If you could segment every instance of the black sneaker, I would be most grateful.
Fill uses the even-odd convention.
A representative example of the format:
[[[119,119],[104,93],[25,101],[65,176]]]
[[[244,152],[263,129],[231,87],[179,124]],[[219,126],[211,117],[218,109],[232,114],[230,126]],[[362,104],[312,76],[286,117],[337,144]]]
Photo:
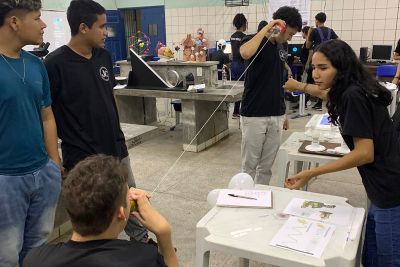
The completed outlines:
[[[322,101],[323,100],[319,99],[318,100],[314,105],[312,108],[312,109],[320,111],[322,111]]]
[[[322,111],[322,105],[315,105],[311,108],[317,111]]]

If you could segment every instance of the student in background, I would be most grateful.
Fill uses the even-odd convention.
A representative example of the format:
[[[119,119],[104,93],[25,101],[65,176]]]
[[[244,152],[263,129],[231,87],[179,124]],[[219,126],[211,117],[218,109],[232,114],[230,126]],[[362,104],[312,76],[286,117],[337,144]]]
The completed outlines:
[[[305,25],[302,29],[302,36],[305,41],[302,47],[300,55],[300,62],[303,64],[303,68],[302,81],[308,83],[313,83],[312,77],[308,77],[310,76],[308,74],[310,69],[311,63],[312,53],[310,53],[310,49],[307,48],[306,43],[307,38],[310,27]],[[305,94],[305,108],[307,108],[307,104],[310,98],[309,94]]]
[[[24,258],[29,250],[44,243],[50,235],[53,229],[55,212],[61,185],[60,158],[58,152],[56,126],[51,106],[51,97],[47,72],[40,59],[21,49],[26,45],[37,45],[43,43],[43,35],[46,25],[41,19],[41,0],[1,0],[0,5],[0,131],[0,216],[0,266],[14,266],[21,265]]]
[[[310,56],[310,49],[307,48],[306,42],[309,30],[310,30],[310,27],[308,26],[304,26],[302,29],[302,36],[305,41],[302,47],[300,55],[300,60],[301,62],[304,66],[304,71],[307,72],[310,67],[311,57],[313,56]]]
[[[218,50],[211,55],[211,61],[217,61],[219,62],[217,66],[218,74],[218,80],[222,80],[223,76],[223,71],[224,71],[228,78],[229,74],[229,68],[230,66],[229,61],[229,57],[228,55],[224,53],[226,46],[226,42],[224,39],[220,39],[217,43],[217,48]]]
[[[341,40],[330,40],[317,47],[312,58],[313,76],[316,85],[309,85],[290,79],[285,86],[286,89],[294,90],[299,89],[327,100],[328,113],[332,123],[338,125],[343,138],[351,152],[332,162],[309,170],[303,171],[287,179],[285,186],[291,189],[300,189],[313,177],[320,175],[357,167],[368,197],[371,202],[368,214],[363,248],[362,263],[364,267],[373,267],[400,266],[400,197],[400,152],[399,135],[389,114],[387,107],[392,101],[391,93],[377,82],[363,66],[350,46]]]
[[[232,57],[231,72],[231,76],[232,80],[238,80],[243,73],[245,69],[244,61],[240,54],[240,51],[239,51],[242,40],[246,35],[245,32],[247,28],[247,20],[243,13],[239,13],[234,16],[233,24],[236,28],[236,32],[232,34],[230,39],[232,48]],[[235,119],[240,117],[240,101],[236,101],[234,105],[233,118]],[[244,74],[240,80],[244,82]]]
[[[96,2],[91,0],[72,0],[67,11],[67,17],[71,30],[71,39],[68,44],[60,47],[48,55],[44,61],[49,74],[53,103],[52,105],[57,123],[59,136],[62,141],[61,146],[64,166],[67,171],[71,170],[77,163],[89,156],[101,153],[119,158],[123,165],[128,176],[128,183],[130,187],[136,187],[124,135],[120,127],[118,112],[113,93],[113,88],[116,84],[110,54],[104,49],[105,41],[107,37],[106,20],[106,9]],[[147,232],[134,218],[129,218],[126,231],[129,236],[137,240],[147,241],[148,237]]]
[[[118,159],[110,156],[98,155],[87,158],[77,164],[69,173],[63,184],[62,196],[64,204],[71,220],[73,232],[70,240],[66,243],[48,244],[33,250],[29,253],[24,262],[24,267],[104,267],[114,266],[123,267],[142,266],[167,267],[178,267],[178,261],[172,243],[172,232],[171,227],[164,217],[157,212],[151,205],[145,192],[141,190],[128,187],[126,172]],[[154,245],[136,241],[119,240],[118,236],[124,228],[130,216],[135,216],[152,232],[156,235],[158,242],[158,248]],[[138,210],[132,214],[130,210],[130,199],[136,200]]]

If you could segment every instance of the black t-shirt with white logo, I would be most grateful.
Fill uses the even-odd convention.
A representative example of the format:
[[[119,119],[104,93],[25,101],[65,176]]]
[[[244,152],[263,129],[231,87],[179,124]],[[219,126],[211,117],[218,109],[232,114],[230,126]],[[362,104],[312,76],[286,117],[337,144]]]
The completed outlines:
[[[51,244],[47,244],[31,250],[26,257],[22,266],[25,267],[108,267],[112,266],[125,267],[166,267],[163,257],[158,252],[157,247],[153,245],[135,241],[119,240],[96,240],[92,241],[80,242],[69,241],[65,243]]]
[[[236,31],[236,32],[232,34],[230,38],[232,50],[232,61],[242,62],[244,61],[240,54],[240,47],[242,40],[242,39],[247,35],[240,31]]]
[[[363,89],[358,86],[354,85],[345,90],[338,108],[339,120],[341,132],[344,139],[350,150],[354,149],[353,137],[360,138],[372,139],[374,143],[374,162],[358,167],[358,169],[368,196],[372,203],[380,208],[391,208],[400,205],[400,155],[398,134],[395,130],[387,109],[384,105],[377,103],[377,100],[367,96]]]
[[[67,46],[63,46],[46,56],[45,63],[49,75],[52,97],[52,106],[57,124],[58,134],[62,141],[63,166],[68,170],[80,161],[91,155],[102,153],[107,155],[111,155],[122,159],[128,155],[123,132],[121,131],[117,109],[113,94],[113,88],[116,83],[113,73],[111,58],[106,49],[93,49],[91,59],[87,59],[77,54]]]
[[[275,44],[268,42],[248,69],[245,80],[245,87],[242,100],[241,111],[241,116],[252,117],[277,116],[283,115],[285,113],[284,92],[282,87],[283,83],[283,77],[284,63],[287,57],[287,52],[282,44]],[[255,55],[250,60],[249,58],[248,63],[249,65],[268,39],[264,38],[261,43]]]

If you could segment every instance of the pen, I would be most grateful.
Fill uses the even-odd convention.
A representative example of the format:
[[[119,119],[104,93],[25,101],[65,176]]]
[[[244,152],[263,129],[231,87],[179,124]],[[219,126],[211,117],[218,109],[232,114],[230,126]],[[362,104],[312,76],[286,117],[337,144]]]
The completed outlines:
[[[248,199],[257,200],[257,198],[245,196],[233,194],[228,194],[228,196],[241,198]]]

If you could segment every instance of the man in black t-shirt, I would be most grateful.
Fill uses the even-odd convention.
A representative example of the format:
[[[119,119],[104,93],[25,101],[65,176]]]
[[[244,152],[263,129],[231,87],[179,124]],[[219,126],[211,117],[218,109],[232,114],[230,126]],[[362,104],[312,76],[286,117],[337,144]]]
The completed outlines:
[[[217,66],[218,74],[218,80],[222,80],[223,76],[223,71],[225,71],[227,76],[225,77],[228,77],[229,67],[229,57],[228,55],[224,53],[224,51],[226,47],[226,41],[223,39],[222,39],[217,42],[217,48],[218,50],[212,54],[210,60],[213,61],[217,61],[219,62]]]
[[[104,42],[107,36],[106,21],[106,10],[99,4],[91,0],[77,0],[71,2],[67,12],[67,16],[71,31],[71,39],[69,43],[57,49],[46,57],[45,64],[49,76],[52,98],[52,106],[57,124],[58,135],[62,141],[62,147],[63,165],[67,171],[71,170],[77,163],[89,156],[101,153],[119,158],[122,162],[128,175],[128,184],[132,187],[136,187],[123,132],[120,127],[118,112],[113,94],[113,88],[116,84],[110,55],[104,48]],[[126,231],[129,236],[138,240],[148,240],[147,231],[134,220],[129,220]]]
[[[325,23],[327,18],[325,13],[321,12],[315,16],[315,20],[316,28],[310,28],[306,44],[308,49],[312,49],[314,50],[316,46],[323,42],[333,39],[337,39],[338,37],[334,30],[324,25]]]
[[[244,32],[247,30],[247,20],[242,12],[235,15],[233,21],[233,25],[236,29],[235,33],[232,34],[230,38],[232,50],[231,76],[232,80],[239,80],[244,81],[244,77],[242,74],[244,73],[245,69],[244,61],[240,54],[240,46],[243,39],[246,35]],[[236,119],[240,117],[240,101],[236,101],[234,105],[233,118]]]
[[[169,267],[178,267],[178,262],[171,239],[171,227],[165,218],[156,211],[149,202],[147,193],[141,190],[128,187],[126,173],[118,158],[104,155],[97,155],[88,158],[77,164],[69,173],[63,184],[62,193],[63,202],[71,220],[73,231],[71,238],[67,243],[47,244],[30,251],[23,263],[22,267],[107,267],[111,266],[126,267],[138,266]],[[136,241],[118,240],[118,235],[124,228],[130,216],[135,216],[152,232],[157,236],[158,248],[154,245]],[[135,208],[130,207],[135,204]]]
[[[306,41],[305,41],[302,47],[300,55],[300,59],[301,63],[305,66],[309,66],[311,59],[311,58],[309,55],[309,49],[307,48]],[[302,29],[302,35],[303,39],[307,40],[308,33],[310,29],[310,27],[308,26],[304,26]]]
[[[284,92],[282,88],[283,82],[283,75],[286,52],[281,44],[290,40],[292,36],[301,30],[302,24],[301,16],[296,8],[285,6],[278,9],[273,15],[273,21],[263,28],[253,37],[247,42],[240,47],[241,56],[250,63],[246,76],[241,111],[242,137],[242,171],[251,175],[256,183],[265,184],[269,184],[271,176],[271,168],[280,144],[281,131],[283,127],[285,116]],[[271,31],[278,26],[283,30],[276,36],[271,37]]]
[[[310,57],[312,57],[313,52],[314,48],[323,42],[333,39],[337,39],[338,37],[334,30],[328,27],[325,27],[324,24],[327,18],[326,14],[320,11],[315,17],[315,21],[316,27],[315,29],[311,28],[309,30],[307,39],[306,43],[306,47],[310,50]],[[308,78],[307,83],[314,83],[312,76],[312,70],[310,66],[306,66],[308,73]],[[316,103],[312,108],[316,110],[322,111],[322,100],[318,99]]]

